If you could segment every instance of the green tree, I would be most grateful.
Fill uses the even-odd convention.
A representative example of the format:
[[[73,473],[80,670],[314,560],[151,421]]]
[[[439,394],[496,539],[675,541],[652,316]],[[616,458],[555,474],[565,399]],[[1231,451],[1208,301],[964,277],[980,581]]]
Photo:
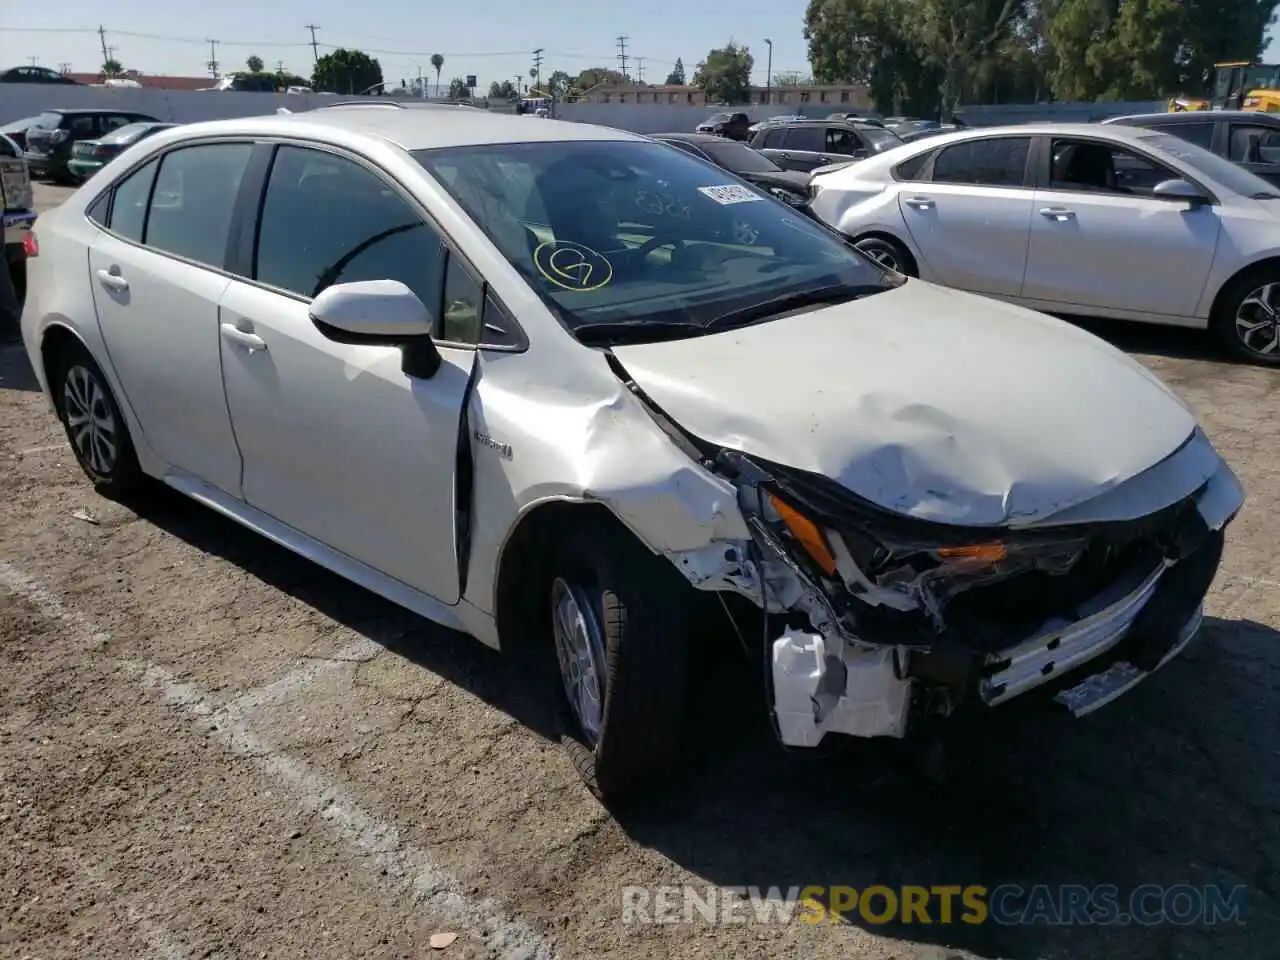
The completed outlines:
[[[102,64],[102,75],[109,77],[114,77],[124,73],[123,65],[116,58],[109,58]]]
[[[920,51],[926,64],[935,68],[940,75],[940,99],[945,110],[951,113],[960,103],[977,96],[983,71],[993,60],[1002,43],[1010,37],[1014,18],[1022,13],[1026,0],[927,0],[919,5],[919,16],[914,25]]]
[[[573,78],[566,72],[562,70],[557,70],[551,74],[546,83],[546,87],[552,95],[558,98],[562,98],[567,94],[573,83]]]
[[[583,70],[578,76],[573,86],[577,92],[581,92],[600,84],[616,85],[621,84],[624,78],[617,70],[601,67],[594,67]]]
[[[439,96],[441,70],[445,62],[443,55],[439,53],[434,53],[430,59],[431,65],[435,71],[436,77],[436,88],[437,96]]]
[[[380,92],[384,81],[380,63],[361,51],[343,48],[339,48],[319,58],[315,65],[311,86],[318,91],[349,94],[361,94],[367,92]]]
[[[511,81],[495,81],[491,82],[488,93],[489,99],[508,100],[515,99],[519,94]]]
[[[686,74],[682,59],[678,57],[673,69],[668,75],[665,81],[666,85],[675,85],[682,86],[686,84]]]
[[[748,48],[730,41],[725,47],[712,49],[704,60],[698,63],[691,84],[702,89],[709,101],[734,104],[747,102],[750,98],[750,77],[754,62]]]
[[[251,73],[256,74],[262,73],[264,68],[264,61],[259,57],[254,55],[247,58],[246,65]]]
[[[465,78],[461,77],[456,77],[451,79],[448,91],[448,98],[454,100],[469,99],[471,95],[470,88],[467,87]]]

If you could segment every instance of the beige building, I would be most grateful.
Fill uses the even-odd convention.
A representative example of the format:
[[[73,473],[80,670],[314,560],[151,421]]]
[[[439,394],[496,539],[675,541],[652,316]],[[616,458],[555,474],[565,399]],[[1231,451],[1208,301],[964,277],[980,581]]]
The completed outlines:
[[[871,104],[867,89],[863,85],[798,85],[776,86],[769,90],[762,87],[752,87],[750,106],[765,104],[790,107],[828,107],[833,111],[843,107],[850,109],[869,109]],[[597,103],[685,105],[690,106],[708,106],[703,89],[684,85],[631,85],[593,87],[583,98],[584,102]]]

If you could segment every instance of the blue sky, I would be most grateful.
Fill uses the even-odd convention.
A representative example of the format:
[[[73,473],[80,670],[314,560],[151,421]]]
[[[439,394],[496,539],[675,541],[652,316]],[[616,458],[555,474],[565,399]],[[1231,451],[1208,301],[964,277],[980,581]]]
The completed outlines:
[[[482,84],[529,74],[533,48],[545,47],[543,71],[562,69],[573,74],[593,65],[617,66],[617,34],[627,34],[628,72],[635,76],[642,56],[645,81],[662,82],[679,56],[690,74],[709,49],[733,40],[750,48],[757,61],[758,82],[764,83],[768,37],[774,40],[774,72],[807,71],[806,45],[801,35],[805,0],[741,0],[727,17],[715,4],[685,0],[650,0],[640,5],[620,4],[618,14],[604,14],[601,6],[563,0],[485,0],[481,2],[411,4],[382,0],[359,2],[328,0],[273,6],[257,0],[135,0],[115,6],[87,0],[66,0],[37,4],[27,0],[0,0],[0,59],[5,67],[29,62],[31,56],[53,69],[68,61],[76,71],[97,70],[103,60],[97,33],[35,32],[31,27],[67,31],[107,27],[107,42],[123,65],[145,72],[205,76],[210,55],[207,38],[218,39],[217,57],[226,69],[241,67],[248,56],[257,54],[272,68],[281,59],[287,68],[309,76],[313,60],[306,23],[318,24],[317,38],[322,45],[359,47],[378,57],[388,81],[432,72],[428,61],[434,51],[446,56],[442,80],[474,72]]]
[[[137,0],[115,7],[87,0],[56,0],[38,5],[28,0],[0,0],[0,67],[36,61],[55,68],[68,61],[76,71],[95,71],[103,61],[96,26],[107,27],[107,42],[123,65],[149,73],[206,75],[210,38],[220,40],[215,53],[224,70],[241,67],[248,56],[257,54],[272,68],[281,60],[287,68],[309,76],[312,57],[306,23],[317,23],[321,52],[342,45],[362,48],[378,58],[388,82],[432,72],[428,60],[434,51],[445,55],[442,80],[475,72],[484,88],[491,81],[528,75],[534,47],[545,47],[544,74],[559,68],[574,74],[592,65],[617,65],[617,34],[628,34],[629,72],[636,76],[643,58],[643,80],[660,83],[680,56],[690,74],[707,51],[732,39],[749,47],[756,58],[755,81],[764,83],[768,37],[773,40],[773,72],[809,72],[802,28],[805,0],[739,0],[727,16],[706,0],[651,0],[637,5],[620,4],[616,16],[575,0],[488,0],[472,3],[406,4],[385,0],[357,3],[350,0],[320,0],[272,9],[258,0]],[[1280,56],[1273,43],[1266,53]]]

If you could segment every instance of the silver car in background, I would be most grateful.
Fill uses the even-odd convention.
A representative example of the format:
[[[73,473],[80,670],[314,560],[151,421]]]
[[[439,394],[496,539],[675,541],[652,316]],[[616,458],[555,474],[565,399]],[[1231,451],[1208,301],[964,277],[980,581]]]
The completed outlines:
[[[1210,329],[1238,357],[1280,365],[1280,194],[1274,186],[1211,152],[1165,133],[1116,125],[1037,124],[960,131],[924,139],[833,171],[816,173],[811,183],[811,212],[879,261],[909,275],[1050,312]]]

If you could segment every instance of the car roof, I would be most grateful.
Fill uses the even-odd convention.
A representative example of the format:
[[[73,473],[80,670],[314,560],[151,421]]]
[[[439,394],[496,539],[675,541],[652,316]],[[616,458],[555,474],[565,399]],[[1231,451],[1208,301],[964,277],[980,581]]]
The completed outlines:
[[[142,116],[148,116],[139,111],[121,108],[49,108],[41,113],[72,114],[84,114],[93,115],[102,114]]]
[[[1150,136],[1152,132],[1140,127],[1132,127],[1120,124],[1078,123],[1043,121],[1042,122],[949,130],[931,137],[926,140],[912,141],[923,146],[927,142],[931,149],[970,139],[980,139],[992,136],[1068,136],[1097,137],[1134,143],[1141,141],[1144,136]]]
[[[674,139],[697,144],[721,144],[734,141],[728,141],[723,137],[712,134],[692,132],[664,132],[647,135],[653,138],[664,139]]]
[[[645,137],[608,127],[548,119],[533,126],[524,117],[465,106],[435,105],[403,106],[377,101],[367,104],[341,104],[294,113],[210,121],[180,125],[189,136],[234,135],[278,135],[323,139],[337,131],[389,142],[407,151],[448,147],[520,142],[603,141],[646,141]]]
[[[1218,120],[1244,120],[1261,123],[1267,125],[1280,126],[1280,116],[1252,111],[1236,110],[1216,110],[1212,111],[1179,111],[1171,113],[1156,113],[1132,114],[1109,118],[1103,122],[1107,124],[1121,124],[1134,121],[1159,121],[1163,124],[1173,124],[1202,122]]]

